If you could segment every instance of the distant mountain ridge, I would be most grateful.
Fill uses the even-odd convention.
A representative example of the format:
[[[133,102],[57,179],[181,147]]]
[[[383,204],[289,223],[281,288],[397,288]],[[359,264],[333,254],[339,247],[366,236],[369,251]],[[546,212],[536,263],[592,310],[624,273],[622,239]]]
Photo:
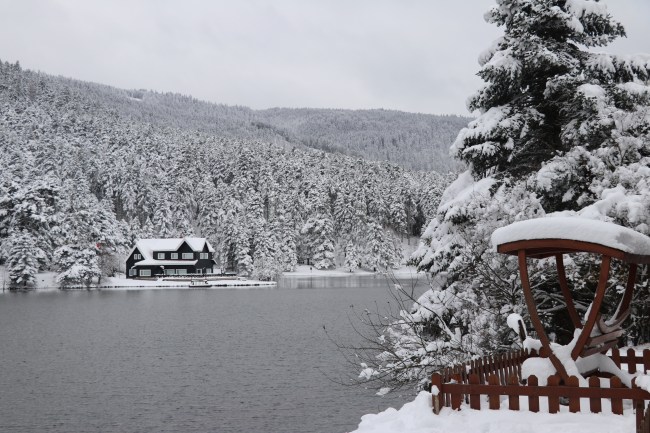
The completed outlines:
[[[196,130],[230,138],[257,140],[293,147],[305,147],[355,156],[369,160],[388,161],[408,169],[447,172],[458,167],[458,163],[450,158],[448,150],[458,133],[472,118],[453,115],[435,115],[379,109],[361,110],[298,108],[276,108],[257,110],[242,106],[233,106],[202,101],[190,96],[146,90],[127,90],[99,84],[61,77],[51,77],[67,86],[79,89],[83,93],[120,114],[136,120],[166,126]]]

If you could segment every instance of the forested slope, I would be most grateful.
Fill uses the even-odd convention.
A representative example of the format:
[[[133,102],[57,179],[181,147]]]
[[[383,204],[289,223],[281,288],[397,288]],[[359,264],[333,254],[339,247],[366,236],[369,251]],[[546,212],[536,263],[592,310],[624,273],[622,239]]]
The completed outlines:
[[[420,233],[421,226],[433,215],[446,178],[436,173],[413,172],[392,164],[367,161],[338,154],[252,140],[189,127],[176,127],[184,118],[182,113],[175,122],[147,121],[148,111],[166,111],[165,107],[128,113],[106,99],[115,90],[97,96],[102,87],[21,70],[20,66],[0,63],[0,259],[7,264],[15,284],[29,284],[38,268],[59,270],[62,284],[84,282],[120,267],[125,252],[138,237],[207,236],[219,253],[220,263],[233,265],[240,273],[268,279],[295,266],[298,257],[311,257],[319,268],[332,268],[335,264],[350,267],[383,268],[395,265],[402,259],[398,237]],[[176,119],[173,106],[165,116]]]
[[[226,138],[259,140],[289,147],[313,148],[330,152],[338,152],[371,160],[389,161],[406,168],[445,172],[461,166],[449,156],[449,148],[458,133],[472,119],[456,116],[441,116],[385,110],[282,109],[254,110],[247,107],[208,103],[189,96],[143,90],[127,90],[66,78],[49,76],[48,80],[51,84],[84,94],[89,100],[99,103],[105,108],[131,120],[182,129],[196,130]]]

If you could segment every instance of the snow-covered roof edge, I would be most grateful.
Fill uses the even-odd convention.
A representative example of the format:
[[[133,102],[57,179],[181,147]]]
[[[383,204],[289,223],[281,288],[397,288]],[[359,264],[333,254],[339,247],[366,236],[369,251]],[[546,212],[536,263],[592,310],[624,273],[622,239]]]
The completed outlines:
[[[523,240],[554,239],[572,240],[592,243],[601,245],[635,255],[650,255],[650,238],[634,230],[613,223],[579,217],[558,217],[549,216],[535,219],[516,222],[507,226],[495,230],[490,238],[494,250],[500,245]]]
[[[182,238],[161,238],[163,239],[151,238],[139,239],[136,244],[130,252],[129,257],[137,248],[145,260],[154,260],[153,251],[177,251],[184,241],[195,252],[201,252],[206,244],[208,248],[208,251],[214,253],[215,251],[206,238],[186,237]]]

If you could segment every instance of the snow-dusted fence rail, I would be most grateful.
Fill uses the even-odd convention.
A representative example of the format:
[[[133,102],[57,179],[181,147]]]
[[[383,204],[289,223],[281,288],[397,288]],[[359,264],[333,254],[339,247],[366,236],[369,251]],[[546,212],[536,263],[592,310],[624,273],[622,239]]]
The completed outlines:
[[[489,409],[501,409],[501,396],[508,396],[508,406],[510,410],[520,410],[520,398],[528,399],[528,409],[533,412],[540,411],[540,397],[547,399],[549,413],[559,413],[560,401],[567,402],[571,412],[579,412],[581,408],[581,399],[589,399],[589,411],[596,413],[601,413],[604,401],[610,405],[613,414],[623,414],[623,400],[632,400],[636,413],[637,432],[647,433],[649,422],[646,401],[650,401],[650,393],[638,387],[626,388],[618,377],[611,377],[609,387],[602,387],[599,377],[593,376],[588,379],[589,387],[580,387],[578,378],[572,375],[565,384],[560,385],[560,377],[555,375],[548,377],[546,385],[540,387],[537,376],[526,377],[526,384],[522,386],[521,365],[527,358],[539,356],[534,352],[518,351],[486,357],[444,369],[432,375],[432,395],[434,412],[439,413],[441,406],[459,410],[463,401],[473,409],[481,409],[481,405],[487,402]],[[617,349],[613,349],[610,356],[615,363],[631,373],[650,370],[650,350],[644,350],[640,356],[632,348],[622,355]]]

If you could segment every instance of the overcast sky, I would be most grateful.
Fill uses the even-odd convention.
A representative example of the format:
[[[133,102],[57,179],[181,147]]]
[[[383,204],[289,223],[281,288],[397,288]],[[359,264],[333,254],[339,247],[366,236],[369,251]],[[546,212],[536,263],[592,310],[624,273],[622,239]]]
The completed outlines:
[[[0,59],[12,62],[19,60],[24,68],[127,88],[142,88],[183,93],[214,102],[252,107],[385,108],[413,112],[467,114],[464,101],[479,86],[477,57],[500,32],[483,21],[483,14],[495,0],[266,0],[178,0],[0,0]],[[609,11],[626,27],[628,37],[605,50],[622,53],[650,52],[650,0],[608,0]]]

